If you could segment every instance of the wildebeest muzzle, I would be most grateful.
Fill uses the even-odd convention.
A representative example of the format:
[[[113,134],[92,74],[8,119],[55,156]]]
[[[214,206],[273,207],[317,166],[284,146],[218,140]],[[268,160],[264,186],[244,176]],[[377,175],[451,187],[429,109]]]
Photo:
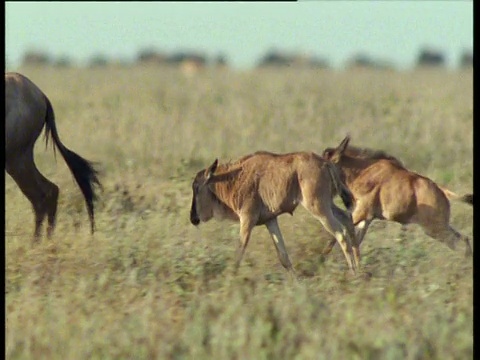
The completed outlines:
[[[197,213],[196,209],[195,194],[193,197],[191,210],[190,213],[190,220],[193,225],[197,226],[200,222],[200,220]]]

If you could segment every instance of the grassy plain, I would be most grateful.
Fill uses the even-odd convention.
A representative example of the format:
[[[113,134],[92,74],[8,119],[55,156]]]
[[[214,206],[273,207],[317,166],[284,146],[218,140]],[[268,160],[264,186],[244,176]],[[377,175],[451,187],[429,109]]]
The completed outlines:
[[[48,95],[55,109],[58,130],[63,143],[86,158],[98,162],[104,189],[96,208],[97,231],[92,238],[82,196],[58,151],[56,162],[51,147],[47,151],[42,138],[36,146],[36,163],[45,175],[60,186],[57,228],[53,238],[32,246],[33,216],[30,205],[10,178],[6,177],[6,290],[6,359],[469,359],[473,358],[473,299],[472,260],[463,258],[463,243],[456,252],[427,237],[418,227],[410,227],[406,241],[399,241],[400,225],[374,221],[362,245],[363,269],[373,276],[350,276],[338,245],[327,258],[320,254],[328,238],[321,225],[300,207],[293,217],[283,214],[279,220],[293,264],[301,278],[300,284],[291,283],[279,263],[266,228],[256,227],[238,275],[231,275],[238,238],[238,224],[213,220],[196,228],[188,222],[193,175],[216,159],[227,161],[257,150],[280,152],[310,150],[318,152],[335,145],[349,132],[354,145],[383,149],[400,158],[410,168],[459,193],[473,192],[473,73],[441,70],[403,72],[265,70],[239,73],[214,69],[190,77],[176,71],[153,67],[85,69],[20,69]],[[452,224],[463,234],[473,237],[473,209],[467,205],[452,202]]]

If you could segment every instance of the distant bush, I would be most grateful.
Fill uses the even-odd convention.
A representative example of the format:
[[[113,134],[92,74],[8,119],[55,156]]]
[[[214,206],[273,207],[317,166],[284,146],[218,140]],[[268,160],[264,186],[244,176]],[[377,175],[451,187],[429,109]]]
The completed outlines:
[[[137,57],[137,62],[142,63],[165,63],[167,58],[168,57],[164,54],[152,49],[145,49],[140,51]]]
[[[298,67],[323,68],[328,68],[328,63],[323,59],[302,54],[290,53],[285,53],[280,51],[272,50],[263,56],[258,63],[258,67],[291,67],[289,66]]]
[[[41,65],[43,66],[48,65],[51,63],[51,59],[46,53],[39,51],[27,51],[23,57],[22,61],[22,65],[34,65],[36,66]]]
[[[224,67],[228,65],[227,62],[226,56],[223,54],[219,54],[214,60],[214,65],[220,67]]]
[[[432,66],[439,67],[444,66],[445,62],[444,54],[439,51],[434,50],[430,49],[424,49],[420,51],[417,62],[417,66],[422,66],[420,67],[427,66]]]
[[[101,54],[96,54],[98,55],[95,55],[90,59],[89,64],[90,67],[103,67],[108,65],[109,63],[109,62],[106,56]]]
[[[469,51],[464,51],[461,56],[460,63],[460,67],[463,68],[469,67],[473,67],[473,52]]]
[[[364,53],[360,53],[353,56],[347,63],[347,68],[357,68],[355,69],[366,68],[380,70],[387,70],[392,69],[395,67],[387,61],[372,58]]]
[[[62,68],[67,68],[72,66],[72,62],[70,58],[66,56],[61,56],[53,62],[54,66]]]
[[[200,66],[202,66],[206,65],[207,61],[207,57],[205,55],[193,52],[177,52],[167,57],[167,62],[171,64],[181,64],[187,62],[189,62],[197,64]]]

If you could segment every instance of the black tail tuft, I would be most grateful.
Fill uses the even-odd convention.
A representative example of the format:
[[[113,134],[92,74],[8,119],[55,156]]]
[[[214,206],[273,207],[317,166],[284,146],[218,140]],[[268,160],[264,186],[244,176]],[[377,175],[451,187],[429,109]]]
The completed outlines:
[[[82,192],[85,199],[88,212],[91,224],[91,231],[93,235],[95,230],[94,209],[94,202],[97,198],[95,191],[95,185],[101,188],[103,188],[98,178],[98,170],[95,169],[93,163],[88,161],[72,151],[66,148],[64,148],[62,152],[66,162],[72,173]]]
[[[94,205],[93,203],[97,198],[94,187],[96,185],[102,189],[102,186],[98,178],[99,173],[94,167],[93,163],[88,161],[66,147],[61,142],[56,128],[53,109],[49,100],[45,97],[47,105],[47,109],[45,129],[46,142],[48,146],[49,134],[54,141],[72,173],[84,196],[91,225],[91,231],[93,235],[95,229],[94,210]]]
[[[354,206],[354,199],[352,193],[347,189],[342,187],[342,191],[340,193],[341,198],[347,210],[352,211]]]
[[[467,194],[461,197],[461,201],[462,201],[469,204],[473,206],[474,205],[473,202],[473,193],[471,194]]]

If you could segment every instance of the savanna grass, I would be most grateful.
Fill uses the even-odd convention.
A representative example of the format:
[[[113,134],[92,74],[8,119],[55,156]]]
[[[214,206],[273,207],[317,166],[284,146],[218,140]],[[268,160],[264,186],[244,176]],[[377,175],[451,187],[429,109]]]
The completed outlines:
[[[292,283],[278,261],[266,228],[256,227],[238,275],[231,274],[238,237],[238,224],[213,221],[196,228],[189,223],[192,178],[197,171],[207,166],[216,158],[224,162],[258,150],[281,152],[306,150],[319,151],[337,145],[348,132],[354,145],[383,149],[401,159],[408,167],[459,193],[473,192],[473,73],[441,70],[404,72],[267,70],[238,73],[226,70],[211,70],[188,77],[175,70],[158,67],[115,67],[88,69],[19,69],[47,93],[55,110],[60,137],[67,146],[87,159],[99,162],[104,190],[96,207],[97,231],[91,238],[83,199],[64,162],[39,141],[36,147],[36,162],[43,173],[61,187],[57,226],[53,238],[32,246],[33,216],[30,205],[10,178],[6,179],[6,358],[13,359],[468,359],[473,357],[472,259],[464,260],[462,251],[451,251],[413,226],[402,241],[398,224],[374,221],[362,245],[363,275],[351,277],[338,246],[327,258],[319,254],[329,238],[319,223],[300,207],[293,217],[284,214],[279,220],[291,258],[301,283]],[[472,207],[452,202],[452,223],[460,231],[472,238]]]

